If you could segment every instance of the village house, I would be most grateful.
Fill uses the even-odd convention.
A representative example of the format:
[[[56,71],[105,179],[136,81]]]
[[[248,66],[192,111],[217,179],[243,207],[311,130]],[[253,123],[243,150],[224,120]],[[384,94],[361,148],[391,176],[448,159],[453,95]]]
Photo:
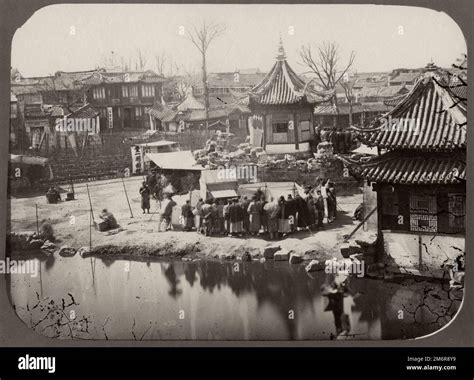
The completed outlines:
[[[150,119],[146,112],[146,108],[153,106],[157,101],[161,101],[163,93],[162,88],[165,78],[150,70],[144,71],[128,71],[108,72],[104,70],[98,70],[86,77],[81,79],[81,83],[87,87],[87,96],[90,102],[100,113],[101,122],[105,127],[114,131],[130,132],[150,129]]]
[[[367,223],[370,228],[375,228],[384,247],[388,268],[392,271],[439,278],[447,276],[446,266],[454,261],[464,250],[466,197],[466,152],[467,100],[458,96],[446,71],[432,69],[423,74],[416,82],[411,92],[402,99],[386,114],[379,118],[368,128],[355,127],[361,141],[369,147],[376,148],[384,153],[372,157],[356,160],[340,157],[354,175],[366,180],[364,199],[364,212],[367,216],[375,207],[377,211]]]
[[[295,73],[286,60],[286,54],[280,40],[276,62],[270,71],[261,82],[251,89],[249,93],[249,107],[252,113],[249,129],[253,146],[261,146],[269,154],[303,153],[308,154],[312,151],[311,142],[314,138],[313,109],[316,104],[328,99],[308,86],[306,82]]]

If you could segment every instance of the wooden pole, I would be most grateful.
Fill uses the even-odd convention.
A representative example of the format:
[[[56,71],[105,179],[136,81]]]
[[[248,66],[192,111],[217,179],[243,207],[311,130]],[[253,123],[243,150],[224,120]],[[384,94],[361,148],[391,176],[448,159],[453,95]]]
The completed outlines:
[[[37,204],[35,204],[36,218],[36,230],[38,236],[39,234],[39,223],[38,212],[38,208]]]
[[[93,212],[93,208],[91,200],[89,188],[87,183],[86,182],[86,187],[88,195],[89,204],[90,206],[90,210],[93,221],[95,221],[94,215]]]
[[[129,208],[131,216],[131,218],[133,218],[133,214],[131,206],[129,200],[125,185],[124,179],[122,176],[122,182],[125,194]]]

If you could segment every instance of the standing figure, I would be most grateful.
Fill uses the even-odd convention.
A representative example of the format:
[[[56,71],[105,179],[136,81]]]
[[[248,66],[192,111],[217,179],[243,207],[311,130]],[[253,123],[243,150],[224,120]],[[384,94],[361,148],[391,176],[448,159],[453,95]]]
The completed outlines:
[[[196,230],[199,234],[201,231],[201,209],[204,203],[202,198],[200,198],[197,203],[195,207],[194,213],[195,217],[195,224]]]
[[[230,236],[242,235],[243,231],[243,220],[244,214],[241,206],[238,202],[238,198],[233,198],[232,204],[229,208],[229,220],[230,224],[229,231]]]
[[[141,189],[140,187],[139,192],[141,196],[141,207],[143,211],[143,214],[145,214],[145,209],[148,214],[149,214],[150,204],[150,199],[151,193],[150,189],[145,181],[143,181],[142,184]]]
[[[267,217],[267,229],[270,235],[270,239],[273,240],[277,238],[278,234],[278,213],[280,209],[278,202],[274,201],[273,196],[270,201],[264,205],[264,211]]]
[[[193,227],[194,223],[194,215],[192,211],[192,207],[190,204],[190,200],[186,200],[186,204],[182,206],[181,213],[183,220],[183,230],[186,231],[191,231]]]
[[[160,218],[159,231],[163,232],[164,231],[168,231],[172,229],[172,225],[171,221],[172,213],[174,206],[176,206],[176,202],[172,199],[172,195],[170,194],[166,194],[165,199],[162,204],[162,206],[160,210]]]
[[[229,213],[229,209],[232,204],[232,201],[229,199],[225,205],[223,207],[223,214],[225,227],[225,233],[230,234],[230,224]]]
[[[286,203],[287,203],[284,198],[285,197],[281,196],[278,203],[279,203],[279,207],[277,216],[278,218],[278,232],[285,236],[291,231],[291,228],[289,216],[290,216],[287,210]]]
[[[296,201],[291,194],[288,194],[286,204],[285,203],[286,214],[289,221],[291,232],[295,231],[297,228],[297,222],[296,218],[297,214],[297,203]]]
[[[247,235],[250,231],[250,217],[248,209],[250,204],[250,202],[247,197],[248,196],[244,196],[241,202],[241,204],[243,212],[243,221],[242,219],[243,225],[243,230]]]
[[[261,213],[260,206],[257,200],[256,196],[253,196],[251,202],[248,207],[247,212],[249,215],[250,220],[249,218],[250,223],[249,230],[251,235],[255,235],[259,233],[261,224],[261,218],[260,220]]]
[[[202,206],[201,209],[201,231],[205,236],[209,236],[212,234],[212,230],[213,220],[212,218],[213,214],[212,201],[208,199]]]
[[[224,200],[220,199],[221,200],[218,200],[216,208],[217,208],[217,232],[221,235],[225,233],[225,228],[224,209],[225,205],[224,204]]]
[[[323,228],[323,223],[325,212],[324,200],[321,193],[321,190],[317,190],[316,195],[314,202],[316,218],[317,227],[319,228]]]

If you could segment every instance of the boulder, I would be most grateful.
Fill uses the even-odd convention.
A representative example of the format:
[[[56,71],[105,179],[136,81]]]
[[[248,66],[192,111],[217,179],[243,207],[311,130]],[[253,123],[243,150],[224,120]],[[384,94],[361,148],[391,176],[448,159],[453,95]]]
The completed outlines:
[[[293,252],[290,254],[289,263],[292,264],[298,264],[302,262],[303,260],[303,255],[299,253]]]
[[[312,260],[305,268],[306,271],[308,272],[321,271],[325,269],[325,262],[317,260]]]
[[[53,252],[56,248],[56,245],[50,241],[48,240],[46,240],[42,246],[39,248],[42,250]]]
[[[352,242],[353,243],[350,242],[346,243],[341,244],[340,249],[341,255],[345,258],[349,258],[351,254],[361,253],[362,251],[361,247]]]
[[[71,257],[75,255],[76,254],[76,250],[73,248],[69,246],[63,246],[59,249],[58,253],[60,256],[65,257]]]
[[[39,249],[43,246],[44,242],[44,240],[38,239],[33,239],[29,241],[28,245],[28,249],[34,250]]]
[[[263,249],[263,251],[262,256],[266,259],[273,259],[275,252],[279,251],[281,248],[282,247],[275,245],[271,245],[273,246],[268,246]]]
[[[283,249],[274,253],[273,259],[276,261],[289,261],[290,253],[290,251],[285,249]]]
[[[77,252],[81,257],[87,256],[90,252],[90,247],[88,246],[84,246],[80,248],[79,249]]]

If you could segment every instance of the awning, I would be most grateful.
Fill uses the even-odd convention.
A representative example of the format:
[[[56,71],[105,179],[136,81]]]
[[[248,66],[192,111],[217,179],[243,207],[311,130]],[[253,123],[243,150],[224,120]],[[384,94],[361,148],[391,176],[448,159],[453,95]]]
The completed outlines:
[[[47,165],[49,161],[48,158],[41,157],[37,156],[27,156],[10,154],[10,162],[16,164],[36,165],[45,166]]]
[[[152,161],[157,166],[162,169],[177,170],[203,170],[203,167],[197,164],[191,151],[176,151],[178,152],[154,153],[148,153],[144,156],[146,161]]]
[[[215,191],[210,191],[211,196],[215,199],[228,198],[234,198],[238,196],[237,192],[234,190],[217,190]]]

